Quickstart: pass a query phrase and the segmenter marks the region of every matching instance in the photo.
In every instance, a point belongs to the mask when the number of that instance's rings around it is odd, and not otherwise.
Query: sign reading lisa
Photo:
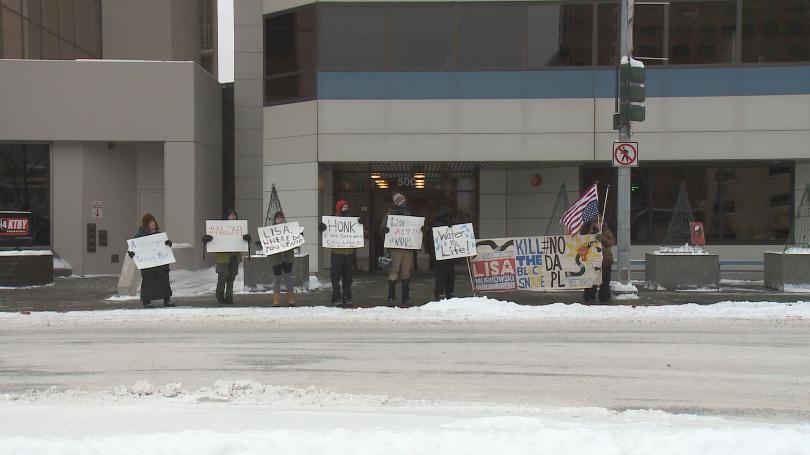
[[[460,225],[433,227],[433,237],[436,260],[444,260],[465,257],[477,256],[473,226],[471,223],[459,224]]]
[[[159,233],[127,240],[128,250],[135,253],[133,260],[138,269],[145,269],[170,264],[176,262],[171,248],[165,244],[168,238],[166,233]]]
[[[303,231],[298,222],[291,222],[287,223],[261,227],[258,228],[259,238],[265,255],[270,255],[290,250],[303,245],[305,242],[303,235]]]
[[[389,232],[385,234],[384,248],[405,249],[414,249],[418,250],[422,248],[422,236],[423,238],[422,228],[424,225],[424,217],[419,217],[396,215],[389,215],[387,225]]]
[[[249,248],[248,242],[243,239],[243,236],[248,233],[248,224],[247,220],[206,220],[206,234],[211,236],[213,240],[207,244],[206,249],[209,252],[247,252]]]
[[[359,218],[355,217],[322,216],[322,223],[326,225],[326,229],[322,234],[322,244],[324,248],[362,248],[364,244],[363,226],[359,223]]]

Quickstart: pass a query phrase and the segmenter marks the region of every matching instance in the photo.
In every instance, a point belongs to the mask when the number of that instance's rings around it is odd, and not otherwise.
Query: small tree
[[[563,182],[560,187],[552,212],[551,217],[548,222],[547,226],[545,230],[545,235],[549,236],[554,235],[562,235],[566,234],[565,227],[560,221],[569,205],[568,200],[566,184]]]
[[[663,244],[665,246],[681,246],[690,242],[691,238],[690,223],[694,221],[693,215],[686,188],[686,184],[682,180],[673,211],[672,217],[668,226]]]
[[[810,248],[810,183],[806,187],[792,224],[791,231],[786,247],[792,246],[805,247]]]
[[[274,183],[271,188],[271,193],[265,217],[264,226],[268,226],[273,224],[273,218],[274,214],[280,211],[283,213],[282,206]]]

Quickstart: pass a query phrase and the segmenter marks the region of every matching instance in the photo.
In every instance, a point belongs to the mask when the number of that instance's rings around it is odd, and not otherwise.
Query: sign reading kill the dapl
[[[359,222],[359,218],[355,217],[322,216],[322,223],[326,225],[326,229],[322,234],[322,246],[325,248],[362,248],[364,245],[364,238],[363,227]]]
[[[387,223],[389,230],[385,235],[384,247],[398,249],[414,249],[418,250],[422,248],[422,243],[423,237],[422,228],[424,224],[424,217],[419,217],[396,215],[389,215]]]
[[[513,290],[545,291],[550,290],[578,289],[590,287],[601,282],[601,266],[602,258],[601,243],[592,235],[582,235],[568,236],[552,236],[524,237],[504,239],[478,240],[477,245],[479,255],[472,259],[473,279],[476,291]]]
[[[166,233],[158,233],[127,240],[128,250],[135,253],[133,260],[138,269],[145,269],[170,264],[176,262],[171,248],[164,243],[168,240]]]
[[[270,255],[290,250],[303,245],[305,242],[303,235],[303,231],[298,222],[286,223],[262,227],[258,227],[259,238],[265,255]]]
[[[475,256],[477,253],[473,225],[469,223],[450,226],[433,227],[433,235],[434,247],[436,260],[443,260]]]
[[[249,248],[248,242],[243,239],[243,236],[248,233],[248,224],[247,220],[206,220],[206,234],[211,236],[213,240],[207,244],[206,249],[209,252],[248,252]]]

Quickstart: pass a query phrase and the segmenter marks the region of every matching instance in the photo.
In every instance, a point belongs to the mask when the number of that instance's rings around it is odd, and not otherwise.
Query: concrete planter
[[[806,290],[810,289],[810,254],[786,254],[782,252],[764,252],[764,287],[781,291],[802,290]]]
[[[24,286],[33,286],[50,284],[54,282],[53,259],[53,255],[51,251],[47,250],[25,250],[21,251],[6,251],[0,252],[0,286],[9,286],[13,287]]]
[[[251,256],[253,257],[243,259],[244,273],[244,283],[245,287],[253,291],[268,291],[273,289],[273,283],[274,277],[271,262],[269,258],[265,256]],[[302,254],[296,255],[293,264],[293,281],[295,286],[305,290],[309,289],[309,254]],[[284,282],[282,277],[281,287],[285,288]]]
[[[645,257],[646,263],[645,280],[647,289],[659,290],[719,289],[720,269],[719,256],[714,254],[657,254],[647,253]]]

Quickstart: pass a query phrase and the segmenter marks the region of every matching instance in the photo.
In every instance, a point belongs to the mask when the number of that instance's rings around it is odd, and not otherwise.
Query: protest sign
[[[595,239],[595,235],[521,237],[508,239],[477,240],[478,256],[472,259],[473,267],[473,282],[476,291],[499,290],[514,290],[542,291],[586,288],[601,283],[602,251],[601,243]],[[508,286],[514,281],[514,285]]]
[[[176,262],[171,248],[164,243],[168,240],[166,233],[158,233],[127,240],[128,250],[135,253],[133,260],[138,269],[145,269],[170,264]]]
[[[363,228],[357,217],[348,217],[322,216],[322,223],[326,225],[326,229],[322,234],[322,246],[325,248],[362,248],[364,245],[364,239]]]
[[[303,230],[297,222],[286,223],[262,227],[258,227],[259,238],[265,255],[270,255],[293,249],[304,244]]]
[[[206,234],[214,238],[206,246],[207,252],[248,252],[249,248],[248,242],[243,239],[243,236],[248,233],[248,224],[247,220],[206,220]]]
[[[384,247],[398,249],[413,249],[418,250],[422,248],[422,236],[423,238],[422,228],[424,225],[424,217],[419,217],[396,215],[388,215],[387,227],[389,228],[389,232],[385,234]]]
[[[457,258],[474,256],[477,254],[473,226],[471,223],[449,226],[433,227],[433,240],[436,260],[444,260]]]

